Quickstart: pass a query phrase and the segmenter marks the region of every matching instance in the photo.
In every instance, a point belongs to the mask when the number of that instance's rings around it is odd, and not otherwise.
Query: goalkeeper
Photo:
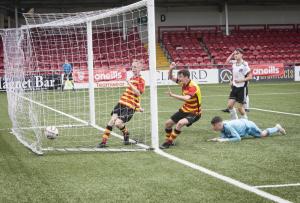
[[[129,134],[128,130],[125,125],[125,123],[130,121],[136,111],[140,112],[144,111],[140,104],[140,96],[144,93],[145,87],[145,80],[141,77],[140,72],[143,66],[142,62],[134,60],[131,67],[134,76],[127,80],[128,86],[125,91],[122,95],[119,101],[112,111],[111,114],[111,118],[107,125],[103,135],[102,136],[102,142],[96,146],[99,148],[107,147],[107,142],[111,132],[115,125],[121,131],[123,135],[124,143],[126,145],[130,144],[129,139]]]
[[[63,75],[63,80],[62,91],[64,90],[66,82],[68,79],[71,82],[73,91],[75,90],[74,85],[73,78],[72,73],[73,75],[73,67],[71,63],[69,63],[67,59],[66,59],[64,64],[62,65],[64,74]]]
[[[195,82],[190,79],[190,73],[188,69],[180,70],[177,74],[177,78],[173,76],[173,71],[176,66],[174,62],[170,66],[169,75],[169,79],[170,79],[180,85],[182,90],[182,95],[178,95],[173,93],[169,90],[168,95],[176,99],[184,102],[183,106],[165,122],[166,141],[159,147],[162,149],[166,149],[173,145],[174,141],[181,132],[182,127],[186,126],[188,127],[200,119],[201,115],[201,93],[200,88]],[[175,124],[174,130],[172,129]]]
[[[212,119],[211,123],[212,125],[212,129],[215,131],[219,131],[221,132],[220,137],[216,138],[210,139],[207,141],[224,142],[234,142],[241,141],[241,139],[245,137],[250,136],[257,138],[260,138],[270,136],[278,132],[284,135],[286,134],[286,132],[284,128],[282,128],[280,124],[276,124],[275,127],[264,129],[266,130],[260,130],[255,123],[246,119],[237,119],[229,121],[224,121],[219,117],[217,116]]]

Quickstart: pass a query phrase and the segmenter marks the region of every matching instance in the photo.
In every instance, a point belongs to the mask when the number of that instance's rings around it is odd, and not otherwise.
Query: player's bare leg
[[[64,91],[66,80],[63,80],[63,84],[62,85],[61,90]]]
[[[233,99],[229,99],[228,102],[227,107],[229,110],[231,119],[234,120],[234,119],[238,119],[237,112],[236,114],[236,109],[234,107],[236,101]]]
[[[250,106],[250,100],[248,95],[247,95],[245,104],[243,105],[246,112],[247,112],[251,111],[249,110]]]
[[[238,110],[240,113],[242,118],[247,119],[248,119],[246,112],[244,108],[243,104],[238,103]]]
[[[69,81],[71,82],[73,91],[75,91],[75,88],[74,81],[72,80]]]

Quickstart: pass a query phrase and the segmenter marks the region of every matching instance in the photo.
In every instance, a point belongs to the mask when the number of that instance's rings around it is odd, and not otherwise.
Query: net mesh
[[[27,25],[20,29],[6,30],[2,33],[4,48],[6,85],[11,87],[7,89],[10,116],[15,134],[20,141],[28,147],[39,153],[53,149],[71,149],[94,148],[100,140],[104,129],[110,119],[112,109],[118,102],[126,87],[126,80],[131,78],[133,74],[131,68],[134,61],[138,61],[143,64],[142,76],[147,79],[149,71],[147,47],[148,38],[147,21],[147,11],[146,2],[143,1],[127,7],[80,13],[54,14],[24,14]],[[146,145],[151,145],[149,90],[147,87],[141,99],[141,105],[145,112],[136,112],[133,117],[126,125],[129,130],[132,143],[142,143]],[[90,102],[88,73],[88,34],[92,35],[93,64],[94,84],[95,125],[90,125]],[[109,140],[110,149],[137,149],[144,145],[131,144],[123,147],[119,129],[114,128],[114,135]],[[53,140],[45,138],[44,131],[47,126],[54,126],[58,128],[59,136]],[[72,74],[67,77],[63,70],[64,64],[71,64],[73,69]],[[87,21],[92,23],[92,34],[87,31]]]

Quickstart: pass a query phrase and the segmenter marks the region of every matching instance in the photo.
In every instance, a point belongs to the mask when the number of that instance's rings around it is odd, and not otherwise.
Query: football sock
[[[237,112],[236,114],[236,109],[234,108],[230,109],[229,108],[230,115],[232,120],[237,119],[238,119]]]
[[[165,128],[166,136],[166,140],[168,140],[172,133],[172,128]]]
[[[106,144],[107,141],[110,135],[110,133],[112,130],[112,126],[107,125],[103,135],[102,138],[102,143]]]
[[[122,131],[123,135],[128,135],[128,130],[125,125],[121,128],[119,129]]]
[[[268,136],[272,136],[270,135],[274,134],[280,130],[276,127],[272,127],[274,128],[267,128],[266,131],[268,132]]]
[[[246,113],[243,115],[241,115],[241,118],[246,119],[248,119],[248,117]]]
[[[170,143],[174,143],[173,142],[181,132],[182,131],[180,131],[176,129],[175,128],[171,135],[168,139],[169,144]]]
[[[249,96],[247,96],[246,98],[246,102],[247,103],[243,104],[244,109],[249,109]]]

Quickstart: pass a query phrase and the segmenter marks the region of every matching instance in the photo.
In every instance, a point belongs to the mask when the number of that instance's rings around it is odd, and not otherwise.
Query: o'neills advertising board
[[[127,77],[127,73],[125,68],[122,68],[118,69],[95,69],[94,72],[94,83],[95,87],[115,87],[124,86]],[[74,82],[76,88],[88,88],[89,80],[89,75],[87,70],[74,70],[73,75]]]
[[[262,64],[252,65],[250,66],[252,71],[253,76],[283,76],[285,71],[284,68],[284,64],[280,63],[276,64]]]

